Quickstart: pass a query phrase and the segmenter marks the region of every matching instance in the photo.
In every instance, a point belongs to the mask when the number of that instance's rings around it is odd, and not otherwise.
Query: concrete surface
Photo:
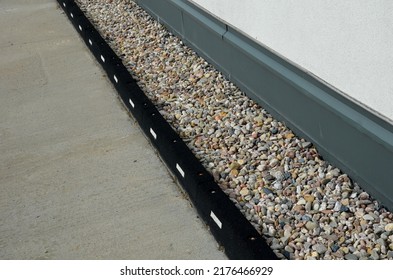
[[[0,239],[0,259],[225,259],[216,242],[174,182],[146,139],[122,106],[113,88],[62,11],[54,0],[2,0],[0,4]]]
[[[393,123],[393,38],[392,34],[393,26],[393,1],[387,0],[377,0],[373,1],[363,0],[330,0],[300,0],[296,1],[280,0],[276,1],[264,0],[201,0],[191,0],[204,8],[285,57],[294,62],[346,94],[351,98],[364,105],[384,118]]]

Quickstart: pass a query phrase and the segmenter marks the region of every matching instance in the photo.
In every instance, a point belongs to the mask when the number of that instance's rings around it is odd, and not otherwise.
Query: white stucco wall
[[[198,5],[249,35],[288,59],[304,68],[349,96],[392,121],[393,117],[393,0],[387,0],[242,0],[192,0]]]

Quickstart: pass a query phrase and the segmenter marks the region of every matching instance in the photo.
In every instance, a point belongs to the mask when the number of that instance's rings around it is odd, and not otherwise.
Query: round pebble
[[[384,229],[385,229],[385,231],[389,232],[393,232],[393,223],[390,223],[386,225]]]

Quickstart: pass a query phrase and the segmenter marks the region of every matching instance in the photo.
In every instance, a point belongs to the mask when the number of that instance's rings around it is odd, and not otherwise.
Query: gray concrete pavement
[[[54,0],[2,0],[0,4],[0,236],[0,259],[221,259],[225,258],[214,239],[176,185],[148,142],[134,122],[123,108],[114,90],[99,66]]]

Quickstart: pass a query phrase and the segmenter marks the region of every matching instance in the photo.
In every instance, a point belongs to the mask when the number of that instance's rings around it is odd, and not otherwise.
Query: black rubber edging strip
[[[278,259],[274,253],[263,238],[250,223],[240,212],[214,181],[212,177],[192,153],[180,137],[172,128],[142,91],[113,50],[112,50],[73,0],[57,0],[86,44],[106,72],[127,108],[133,115],[153,145],[158,151],[170,170],[171,170],[187,193],[202,218],[208,225],[217,242],[225,248],[226,255],[231,259],[257,259],[274,260]]]

